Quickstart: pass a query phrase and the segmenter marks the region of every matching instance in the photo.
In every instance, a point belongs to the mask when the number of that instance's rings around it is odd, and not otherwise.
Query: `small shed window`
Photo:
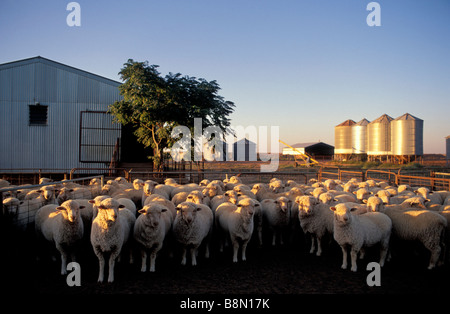
[[[38,104],[36,105],[29,105],[29,125],[47,125],[48,119],[48,106]]]

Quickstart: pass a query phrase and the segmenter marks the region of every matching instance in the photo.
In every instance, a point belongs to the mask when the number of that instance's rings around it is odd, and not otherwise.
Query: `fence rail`
[[[45,186],[54,185],[58,186],[59,185],[63,186],[70,182],[88,182],[95,178],[99,178],[103,187],[104,182],[104,176],[102,175],[93,176],[80,178],[62,181],[48,182],[49,183],[27,185],[1,188],[0,191],[0,204],[2,204],[2,209],[0,217],[1,221],[9,220],[11,224],[20,229],[25,230],[29,227],[31,223],[34,223],[34,218],[37,210],[43,205],[41,202],[33,200],[27,201],[22,201],[22,204],[14,207],[13,211],[9,211],[3,204],[4,199],[11,196],[15,196],[15,192],[19,190],[35,190]]]

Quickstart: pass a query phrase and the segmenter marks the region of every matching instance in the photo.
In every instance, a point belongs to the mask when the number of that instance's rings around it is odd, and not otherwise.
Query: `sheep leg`
[[[99,274],[97,282],[102,283],[104,279],[104,271],[105,261],[104,257],[102,253],[97,253],[99,254],[96,254],[98,258],[99,262]]]
[[[239,247],[239,243],[236,238],[232,240],[233,244],[233,261],[234,263],[238,262],[238,258],[237,258]]]
[[[182,252],[182,258],[181,265],[186,265],[186,255],[187,251],[186,247],[183,247]]]
[[[311,248],[309,253],[312,254],[314,253],[315,249],[315,238],[314,234],[310,234],[311,242]]]
[[[119,254],[120,254],[120,250],[112,251],[109,259],[109,268],[108,283],[112,283],[114,280],[114,271],[115,261]]]
[[[344,269],[348,268],[347,267],[347,258],[348,252],[346,246],[341,246],[342,251],[343,255],[343,259],[341,268]]]
[[[276,232],[273,228],[272,233],[272,246],[275,246],[276,244]]]
[[[350,253],[351,257],[351,261],[352,265],[351,267],[351,271],[356,272],[357,270],[357,260],[358,250],[352,248]]]
[[[244,241],[242,244],[241,248],[242,252],[241,255],[242,253],[242,261],[246,261],[246,249],[248,242],[249,241]]]
[[[67,259],[68,255],[67,253],[60,244],[56,244],[56,248],[57,248],[61,255],[61,275],[66,275],[67,273]]]
[[[196,259],[197,251],[197,247],[195,246],[190,248],[191,262],[192,266],[196,266],[197,264]]]
[[[145,249],[141,249],[141,272],[146,272],[147,268],[146,266],[147,254]],[[151,257],[150,260],[151,262]]]
[[[150,270],[148,271],[152,272],[155,272],[155,263],[158,251],[160,250],[158,249],[156,249],[152,251],[150,255]]]
[[[322,252],[322,238],[318,236],[316,237],[317,239],[317,249],[316,256],[321,256]]]

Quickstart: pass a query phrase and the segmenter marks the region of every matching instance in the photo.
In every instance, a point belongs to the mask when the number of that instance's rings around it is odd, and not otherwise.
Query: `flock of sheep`
[[[133,251],[139,250],[141,258],[141,271],[146,273],[149,253],[149,271],[154,272],[157,255],[162,248],[181,248],[181,264],[185,265],[189,258],[192,265],[196,265],[199,247],[204,247],[204,257],[208,258],[211,250],[210,246],[217,243],[221,253],[227,244],[232,246],[232,262],[238,262],[239,251],[241,260],[246,261],[246,247],[252,237],[261,247],[264,239],[270,238],[272,246],[287,240],[282,238],[299,230],[311,237],[311,253],[321,256],[325,237],[332,237],[342,249],[342,268],[346,270],[348,254],[351,258],[351,271],[357,271],[357,257],[363,258],[366,248],[374,246],[380,249],[379,262],[382,267],[395,248],[390,243],[414,240],[420,242],[430,253],[429,270],[447,260],[445,247],[449,244],[450,191],[433,192],[426,188],[403,185],[396,187],[370,180],[359,182],[354,178],[345,183],[335,179],[322,182],[313,179],[307,184],[300,184],[292,180],[284,181],[274,178],[268,184],[258,183],[251,186],[242,183],[238,176],[223,180],[204,180],[198,184],[178,184],[172,179],[166,179],[163,185],[151,180],[144,181],[136,178],[131,184],[121,177],[109,181],[102,187],[98,179],[93,179],[88,186],[82,186],[71,182],[45,186],[35,191],[18,190],[4,199],[3,206],[11,216],[18,217],[32,208],[36,208],[34,223],[37,237],[43,242],[55,246],[61,256],[61,274],[67,274],[66,265],[70,256],[74,260],[75,248],[87,238],[99,262],[98,282],[104,282],[105,263],[108,259],[108,282],[114,282],[114,262],[127,254],[133,262]]]

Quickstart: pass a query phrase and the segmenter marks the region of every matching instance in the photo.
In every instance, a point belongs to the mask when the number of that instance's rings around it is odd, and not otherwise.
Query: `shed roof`
[[[41,63],[56,67],[73,73],[91,78],[111,85],[118,86],[123,83],[118,82],[102,76],[89,72],[61,63],[39,56],[35,56],[37,57],[33,57],[25,59],[0,64],[0,70],[21,66],[34,63]]]

